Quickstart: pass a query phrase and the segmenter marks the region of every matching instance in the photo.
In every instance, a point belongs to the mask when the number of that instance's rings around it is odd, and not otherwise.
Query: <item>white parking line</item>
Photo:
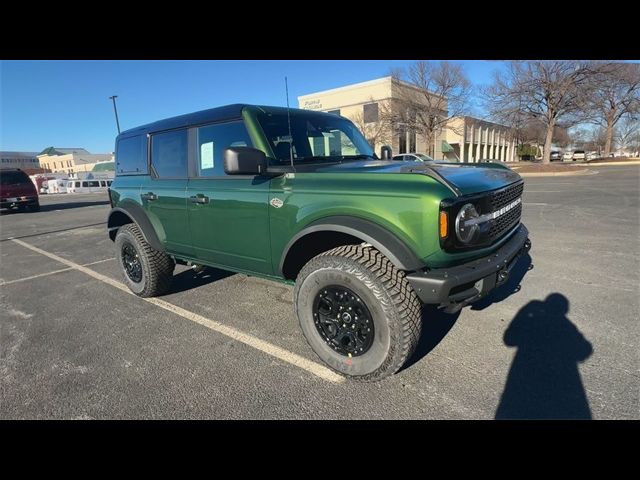
[[[74,269],[70,267],[53,271],[35,275],[13,280],[0,283],[0,286],[4,286],[12,284],[26,281],[47,276],[59,273],[69,271]]]
[[[338,383],[344,382],[345,378],[326,367],[287,350],[231,327],[189,311],[158,298],[138,298],[199,324],[269,355],[313,374],[329,382]],[[11,241],[66,265],[73,269],[80,271],[94,278],[129,294],[134,295],[124,284],[81,265],[17,239]]]
[[[26,281],[43,277],[63,272],[69,271],[74,269],[72,266],[67,268],[61,269],[22,278],[4,282],[0,282],[0,286],[3,286]],[[115,260],[115,257],[85,264],[82,266],[89,266],[110,261]]]
[[[526,206],[546,206],[549,204],[547,203],[528,203],[526,202],[522,204]]]

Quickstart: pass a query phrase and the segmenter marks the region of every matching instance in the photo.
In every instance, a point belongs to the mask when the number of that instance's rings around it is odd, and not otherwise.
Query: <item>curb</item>
[[[528,172],[520,173],[516,171],[521,177],[535,177],[556,176],[570,176],[591,175],[597,173],[597,171],[591,172],[584,170],[580,171],[562,172]]]
[[[632,160],[634,161],[618,162],[614,162],[592,163],[575,165],[581,167],[596,166],[600,167],[605,166],[614,166],[635,165],[640,165],[640,160]]]

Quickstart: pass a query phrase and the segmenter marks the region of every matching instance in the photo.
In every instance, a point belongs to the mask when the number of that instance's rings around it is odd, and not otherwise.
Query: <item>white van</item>
[[[83,180],[73,179],[75,180],[67,180],[67,193],[91,193],[104,192],[106,193],[108,188],[111,184],[112,180],[103,179]]]
[[[47,186],[47,193],[51,194],[56,193],[67,193],[67,183],[68,183],[67,179],[51,179],[46,182]]]

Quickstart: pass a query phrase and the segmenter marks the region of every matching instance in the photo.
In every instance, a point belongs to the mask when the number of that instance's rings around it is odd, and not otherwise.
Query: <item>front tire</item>
[[[311,348],[328,366],[342,374],[361,381],[378,381],[398,371],[415,350],[421,334],[421,303],[401,270],[397,269],[382,253],[370,246],[350,245],[336,248],[316,256],[303,267],[297,279],[294,294],[295,309],[302,330]]]
[[[161,295],[169,291],[175,263],[168,255],[153,248],[146,241],[139,228],[136,224],[128,224],[118,229],[115,241],[118,262],[123,273],[125,283],[133,293],[141,297],[152,297]]]

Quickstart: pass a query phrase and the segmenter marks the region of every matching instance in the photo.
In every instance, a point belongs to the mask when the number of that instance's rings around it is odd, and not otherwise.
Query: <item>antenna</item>
[[[295,171],[293,159],[293,140],[291,128],[290,115],[289,99],[288,92],[288,83],[286,75],[285,78],[285,87],[286,91],[287,109],[288,128],[289,134],[289,139],[290,149],[289,147],[290,155],[290,162],[292,170]]]

